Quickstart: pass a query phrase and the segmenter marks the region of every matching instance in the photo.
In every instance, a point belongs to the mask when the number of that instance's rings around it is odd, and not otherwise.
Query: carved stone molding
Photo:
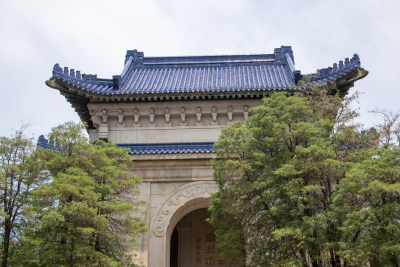
[[[199,107],[197,107],[196,112],[196,116],[197,120],[196,122],[196,126],[202,126],[203,124],[201,120],[202,115],[201,110],[201,108]]]
[[[107,110],[105,109],[102,110],[101,120],[99,126],[99,139],[102,139],[107,140],[108,138],[109,129],[109,125],[108,121],[109,119],[107,114]]]
[[[181,111],[181,115],[180,113],[181,119],[180,126],[187,126],[186,115],[185,107],[184,109],[182,106]]]
[[[124,119],[123,111],[120,109],[118,111],[118,125],[119,127],[123,127],[125,126]]]
[[[231,122],[232,122],[233,118],[233,114],[232,110],[233,110],[231,106],[229,106],[228,109],[228,114],[227,112],[228,116],[228,121]]]
[[[134,123],[133,125],[138,127],[139,126],[140,126],[139,120],[140,116],[139,111],[136,107],[134,110],[134,116],[133,114],[134,118]]]
[[[213,128],[220,128],[229,123],[235,121],[242,121],[248,118],[250,108],[260,103],[255,100],[253,101],[240,102],[235,100],[227,105],[213,105],[220,102],[207,102],[203,105],[200,101],[195,103],[190,102],[173,105],[169,103],[157,103],[159,104],[150,103],[146,105],[140,104],[126,104],[119,106],[115,103],[103,104],[92,103],[88,104],[90,114],[94,127],[98,129],[102,123],[104,131],[104,125],[108,124],[110,132],[116,128],[121,128],[118,130],[129,130],[141,128],[178,128],[197,127],[204,128],[210,126]]]
[[[245,105],[243,115],[245,120],[247,120],[249,114],[248,109],[247,105],[246,107]]]
[[[171,116],[169,108],[165,108],[165,126],[167,127],[171,127],[170,116]]]
[[[154,108],[150,108],[149,116],[150,122],[150,126],[152,126],[152,127],[156,126],[155,119]]]
[[[218,108],[214,107],[212,109],[212,120],[211,124],[214,125],[218,125],[217,114],[217,109]]]
[[[157,211],[155,216],[152,221],[151,228],[156,236],[161,237],[166,235],[167,229],[169,225],[172,218],[181,206],[182,207],[189,202],[198,198],[210,198],[212,193],[216,193],[218,189],[217,185],[213,182],[197,182],[186,185],[180,188],[175,192],[170,195]]]
[[[102,123],[104,124],[108,123],[108,119],[107,110],[103,109],[102,112]]]

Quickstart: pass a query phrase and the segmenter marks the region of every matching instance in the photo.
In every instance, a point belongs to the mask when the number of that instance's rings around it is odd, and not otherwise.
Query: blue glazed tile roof
[[[216,151],[213,147],[214,143],[212,142],[194,142],[192,143],[164,143],[142,144],[118,144],[119,147],[128,148],[130,149],[130,154],[172,154],[195,153],[212,153]]]
[[[335,63],[334,63],[332,67],[325,68],[321,69],[318,70],[318,74],[311,80],[311,82],[303,84],[301,87],[304,88],[308,87],[311,83],[325,82],[327,83],[336,81],[337,80],[358,69],[362,69],[359,56],[355,53],[351,59],[347,58],[346,58],[344,62],[339,60],[339,64]]]
[[[98,79],[97,75],[83,74],[67,67],[61,68],[57,63],[54,67],[52,79],[56,78],[89,92],[101,95],[130,95],[153,94],[188,93],[227,92],[248,92],[282,90],[288,90],[295,82],[293,53],[291,47],[283,46],[274,50],[274,54],[248,55],[165,57],[144,57],[143,53],[135,50],[128,51],[126,56],[125,67],[120,75],[113,76],[113,79]]]
[[[287,69],[282,65],[262,65],[250,66],[212,67],[193,67],[177,68],[147,68],[133,69],[129,74],[122,78],[121,84],[121,88],[118,93],[130,94],[165,93],[207,92],[220,91],[224,92],[235,91],[263,91],[288,89],[293,84],[293,80]]]
[[[266,96],[271,92],[281,90],[287,91],[305,89],[316,83],[329,82],[335,82],[343,96],[355,81],[366,76],[368,72],[361,68],[359,56],[355,54],[351,59],[346,59],[331,67],[320,69],[309,82],[301,84],[297,82],[303,78],[300,71],[295,68],[293,52],[289,45],[274,49],[274,54],[244,55],[201,56],[171,57],[144,57],[144,53],[136,50],[128,50],[125,59],[125,64],[121,74],[113,76],[112,79],[104,79],[92,74],[83,74],[67,67],[61,68],[58,63],[54,65],[52,77],[45,84],[60,91],[76,110],[82,121],[86,122],[89,128],[94,128],[87,106],[87,102],[132,101],[158,101],[196,99],[259,98]]]
[[[204,56],[170,57],[144,57],[144,53],[133,50],[127,51],[124,69],[120,75],[116,75],[111,79],[99,79],[97,75],[85,74],[67,67],[61,68],[58,63],[54,66],[52,79],[58,79],[92,94],[107,96],[157,95],[164,94],[218,93],[223,92],[228,93],[269,91],[282,90],[289,90],[293,88],[301,77],[300,72],[295,69],[294,64],[293,52],[290,46],[283,46],[274,50],[274,54],[246,55]],[[359,56],[355,54],[351,59],[346,58],[344,62],[340,61],[331,67],[321,69],[312,82],[331,82],[337,80],[356,69],[361,69]],[[301,86],[303,88],[311,85],[308,83]]]
[[[45,135],[40,135],[38,139],[37,145],[43,149],[47,150],[52,149],[63,152],[63,149],[55,144],[50,144],[48,140],[43,136]]]
[[[141,144],[117,144],[117,146],[124,148],[128,148],[130,154],[173,154],[196,153],[211,153],[215,152],[213,145],[215,144],[212,142],[194,142],[192,143],[163,143]],[[54,144],[50,144],[46,138],[42,134],[38,140],[37,145],[42,148],[47,150],[52,149],[59,151],[63,151],[60,147]]]
[[[137,155],[152,154],[179,154],[202,153],[215,153],[214,142],[188,142],[186,143],[158,143],[136,144],[118,144],[116,145],[122,148],[129,148],[129,154]],[[38,139],[37,145],[42,148],[47,150],[52,149],[62,152],[64,152],[63,149],[58,146],[53,144],[49,144],[48,140],[42,135]],[[349,144],[343,144],[338,147],[344,149],[356,149],[364,146],[364,144],[351,143]]]

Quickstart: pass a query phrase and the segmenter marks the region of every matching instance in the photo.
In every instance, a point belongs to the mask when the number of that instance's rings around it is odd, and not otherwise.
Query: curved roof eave
[[[140,93],[134,94],[130,93],[126,94],[116,92],[115,94],[101,94],[86,90],[64,81],[58,78],[53,78],[46,81],[46,85],[54,89],[59,90],[61,94],[72,94],[83,97],[89,100],[89,102],[115,102],[134,101],[173,100],[190,99],[219,98],[234,98],[240,95],[243,97],[250,95],[256,96],[257,95],[263,95],[278,91],[293,91],[292,87],[283,88],[266,90],[264,89],[254,89],[237,91],[219,90],[213,90],[201,92],[170,92],[148,93]]]
[[[363,78],[367,76],[369,72],[366,70],[359,68],[358,68],[354,70],[347,75],[337,80],[336,82],[338,89],[346,90],[354,86],[354,82]]]

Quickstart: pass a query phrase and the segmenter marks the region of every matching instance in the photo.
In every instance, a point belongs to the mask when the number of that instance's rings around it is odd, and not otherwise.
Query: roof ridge
[[[291,46],[282,46],[279,48],[275,48],[273,54],[262,54],[258,53],[254,54],[236,54],[214,55],[179,56],[159,56],[145,57],[143,52],[135,50],[127,50],[125,61],[125,65],[143,66],[162,65],[173,65],[206,64],[236,63],[254,63],[256,62],[265,63],[269,62],[285,64],[287,60],[286,58],[288,54],[294,64],[293,52]]]

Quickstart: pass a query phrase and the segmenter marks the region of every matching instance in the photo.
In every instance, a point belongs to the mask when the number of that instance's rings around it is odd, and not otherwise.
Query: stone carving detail
[[[182,107],[181,110],[181,120],[180,125],[183,126],[187,126],[186,115],[185,108]]]
[[[199,106],[196,110],[196,116],[197,120],[196,122],[196,126],[202,126],[203,124],[201,120],[202,115],[201,110],[201,109]]]
[[[214,125],[218,125],[217,115],[217,111],[216,107],[213,107],[212,110],[212,120],[211,124]]]
[[[165,126],[171,127],[169,126],[171,126],[170,117],[170,112],[169,108],[166,108],[165,111]]]
[[[140,126],[139,119],[140,117],[139,112],[137,108],[135,108],[134,111],[134,126]]]
[[[103,109],[102,111],[101,120],[99,126],[99,139],[107,140],[108,138],[109,127],[108,120],[107,110]]]
[[[150,108],[150,112],[149,116],[150,122],[150,126],[154,127],[155,125],[156,127],[155,119],[154,108]]]
[[[232,122],[233,118],[233,115],[232,108],[230,105],[228,108],[228,121],[231,122]]]
[[[249,115],[249,106],[237,106],[219,107],[215,106],[211,107],[201,107],[199,106],[195,108],[188,107],[181,107],[177,109],[174,107],[164,107],[160,109],[155,106],[144,109],[135,106],[130,109],[126,108],[112,109],[108,108],[94,109],[90,110],[91,119],[96,129],[97,128],[101,127],[103,132],[105,131],[105,127],[117,127],[121,128],[126,127],[167,127],[169,128],[173,126],[195,126],[199,127],[213,125],[225,125],[229,122],[234,122],[232,121],[247,119]],[[240,109],[243,115],[244,116],[236,116]],[[102,138],[107,138],[106,133]],[[219,118],[228,118],[220,120]],[[129,125],[126,124],[130,121]]]
[[[249,114],[248,109],[247,105],[246,107],[245,105],[243,115],[244,115],[244,119],[247,120]]]
[[[118,111],[118,126],[121,127],[125,126],[124,120],[124,116],[122,111],[120,108]]]
[[[176,192],[169,196],[163,204],[158,210],[152,222],[151,227],[155,235],[160,237],[165,235],[167,228],[170,223],[172,217],[178,209],[186,203],[197,198],[210,198],[210,194],[218,191],[217,185],[213,182],[196,182],[182,187]]]
[[[108,119],[107,112],[104,108],[102,111],[103,116],[102,114],[102,121],[104,124],[108,123]]]
[[[93,123],[96,128],[100,126],[99,125],[103,122],[102,121],[101,117],[96,115],[92,115],[91,119]]]

